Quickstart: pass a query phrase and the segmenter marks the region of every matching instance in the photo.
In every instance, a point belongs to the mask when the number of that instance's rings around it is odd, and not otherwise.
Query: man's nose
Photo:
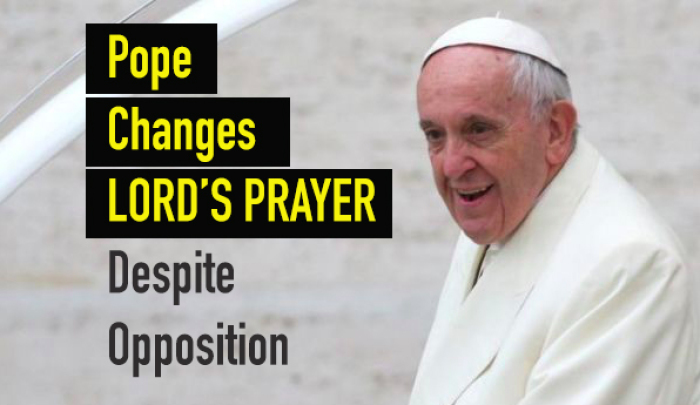
[[[473,155],[473,145],[471,145],[465,140],[455,136],[448,136],[444,151],[443,172],[446,177],[456,179],[478,166]]]

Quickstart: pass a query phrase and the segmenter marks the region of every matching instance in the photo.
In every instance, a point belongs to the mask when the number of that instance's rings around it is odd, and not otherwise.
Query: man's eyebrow
[[[466,113],[461,118],[462,123],[465,124],[481,121],[489,123],[502,124],[498,119],[481,114],[477,113]],[[419,125],[421,129],[425,129],[430,127],[437,126],[433,121],[426,119],[419,121]]]
[[[427,128],[435,125],[432,121],[428,120],[420,120],[419,123],[419,127],[420,125],[421,129],[425,129]]]
[[[497,122],[498,120],[492,117],[488,117],[488,116],[477,113],[467,113],[469,114],[465,114],[462,118],[462,122],[467,123],[471,123],[477,121],[483,121],[493,123]]]

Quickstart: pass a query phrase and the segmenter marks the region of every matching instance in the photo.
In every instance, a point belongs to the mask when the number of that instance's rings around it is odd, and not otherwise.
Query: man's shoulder
[[[588,188],[582,197],[564,231],[543,275],[548,286],[556,286],[562,299],[578,290],[597,291],[601,294],[643,281],[647,283],[661,285],[673,280],[676,298],[683,301],[692,301],[690,286],[698,281],[687,266],[682,247],[674,233],[648,202],[607,162],[601,159]]]
[[[677,237],[668,225],[642,195],[638,192],[605,160],[601,159],[589,186],[580,201],[562,238],[562,244],[573,243],[591,259],[629,250],[642,249],[650,252],[661,251],[683,261],[683,250]]]
[[[687,314],[699,328],[700,303],[692,290],[700,281],[687,265],[683,249],[674,233],[648,202],[607,162],[601,159],[588,187],[578,204],[543,272],[535,294],[551,303],[558,303],[552,312],[558,312],[564,302],[572,302],[576,309],[584,312],[611,300],[621,302],[630,297],[654,296],[655,306],[665,305]]]

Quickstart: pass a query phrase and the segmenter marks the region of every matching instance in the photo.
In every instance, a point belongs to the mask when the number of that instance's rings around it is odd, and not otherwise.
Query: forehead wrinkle
[[[444,49],[434,54],[421,71],[421,76],[424,74],[437,71],[444,71],[454,66],[477,65],[472,67],[479,68],[497,69],[503,72],[509,71],[510,58],[515,54],[509,51],[490,47],[474,45],[465,45],[461,46],[456,46]]]
[[[510,61],[513,53],[508,51],[489,47],[468,45],[447,48],[438,52],[430,59],[421,73],[418,83],[418,101],[426,104],[436,100],[448,97],[453,97],[455,103],[468,110],[476,105],[491,112],[507,110],[520,107],[520,97],[512,93],[512,72]]]
[[[447,90],[456,90],[457,87],[466,86],[484,91],[492,92],[496,89],[509,87],[512,75],[509,62],[512,53],[494,48],[471,46],[459,46],[445,49],[435,54],[423,70],[419,78],[418,87],[424,89],[427,81],[438,93]]]

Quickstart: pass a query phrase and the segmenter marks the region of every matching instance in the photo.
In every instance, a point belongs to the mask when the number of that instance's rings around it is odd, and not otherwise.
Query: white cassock
[[[675,236],[654,213],[648,203],[613,169],[583,137],[579,137],[574,153],[548,187],[521,226],[491,258],[476,286],[471,287],[485,248],[460,235],[411,396],[410,405],[468,405],[681,405],[700,404],[699,376],[700,310],[696,277],[687,266]]]

